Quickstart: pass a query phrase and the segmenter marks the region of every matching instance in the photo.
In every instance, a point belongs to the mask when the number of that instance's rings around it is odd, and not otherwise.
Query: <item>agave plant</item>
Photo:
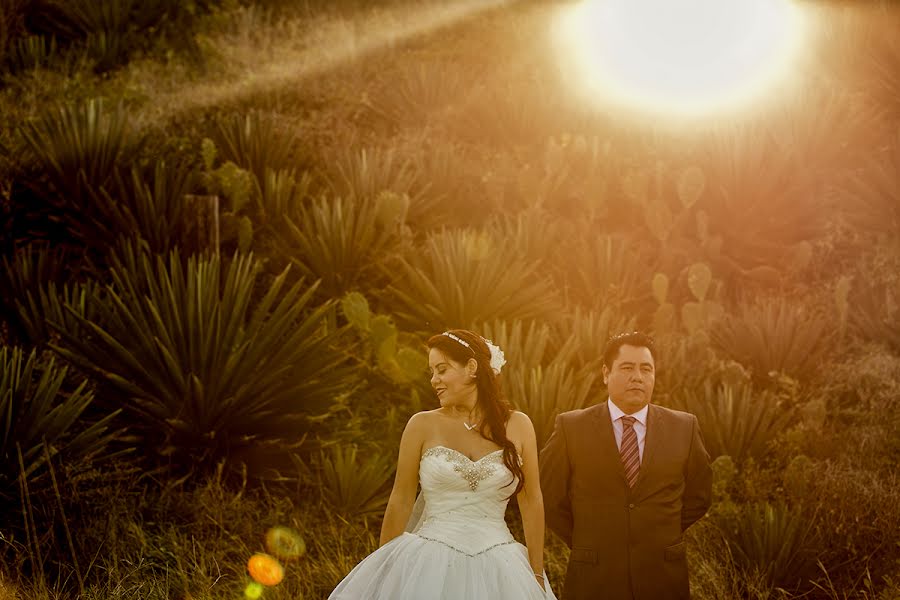
[[[331,296],[336,296],[355,288],[364,282],[370,286],[378,281],[379,267],[404,247],[409,237],[405,222],[409,199],[390,193],[382,193],[378,197],[357,199],[323,198],[300,207],[295,216],[285,218],[285,231],[278,236],[282,250],[305,274],[321,280],[323,292]]]
[[[808,378],[820,364],[822,359],[831,347],[834,333],[831,322],[827,317],[784,298],[778,298],[768,302],[761,298],[757,302],[741,304],[739,315],[725,314],[709,332],[713,344],[729,358],[736,360],[751,370],[754,377],[761,380],[766,379],[773,372],[782,373],[798,379]]]
[[[394,312],[399,322],[416,331],[432,331],[450,327],[466,327],[500,318],[510,320],[545,317],[554,312],[558,300],[547,276],[543,274],[540,263],[525,261],[514,249],[484,232],[465,230],[440,232],[427,238],[421,250],[399,260],[399,269],[394,272],[389,292],[398,303]]]
[[[762,278],[762,274],[753,269],[774,269],[776,274],[782,271],[796,244],[821,238],[825,233],[829,211],[824,203],[821,179],[814,169],[797,173],[798,156],[795,148],[787,143],[778,146],[768,131],[761,126],[748,126],[719,132],[704,147],[706,154],[703,159],[706,188],[715,191],[703,194],[696,204],[696,213],[702,215],[702,229],[708,232],[706,247],[709,261],[715,264],[714,272],[738,276]]]
[[[257,182],[258,188],[257,196],[263,221],[278,229],[285,217],[296,214],[301,209],[301,203],[308,199],[312,182],[311,174],[304,172],[299,176],[292,170],[274,170],[267,168],[263,179]]]
[[[746,571],[762,573],[772,588],[794,589],[803,582],[813,564],[812,524],[808,515],[798,508],[791,508],[784,504],[761,503],[742,506],[735,517],[723,523],[729,545],[736,563]]]
[[[484,324],[478,328],[484,338],[488,339],[503,349],[509,364],[524,367],[533,367],[543,364],[551,346],[552,332],[549,324],[534,321],[527,323],[520,320],[510,321],[496,320]]]
[[[864,279],[853,291],[852,301],[854,309],[850,314],[850,322],[853,329],[865,340],[883,344],[895,352],[900,351],[900,322],[897,317],[900,312],[900,281],[894,272],[888,272],[884,281],[878,281],[873,278],[868,280]]]
[[[339,514],[346,518],[357,516],[381,514],[387,505],[390,481],[394,471],[394,461],[392,456],[377,452],[360,453],[356,445],[342,446],[335,445],[328,451],[323,451],[320,460],[321,489],[324,500]]]
[[[223,459],[233,465],[243,454],[263,445],[295,446],[312,425],[311,417],[324,415],[353,380],[336,345],[342,332],[328,325],[333,311],[330,303],[314,307],[311,303],[316,288],[300,281],[284,291],[287,269],[265,286],[261,297],[254,296],[261,264],[251,256],[238,256],[225,266],[218,257],[183,259],[175,250],[168,258],[131,254],[116,259],[110,270],[111,281],[95,318],[79,317],[81,336],[60,326],[61,342],[53,347],[66,358],[92,373],[108,388],[107,400],[122,407],[148,450],[176,462],[181,467],[207,470]]]
[[[6,52],[5,58],[0,54],[0,58],[4,59],[10,70],[14,72],[48,66],[58,54],[57,43],[55,37],[40,35],[28,35],[14,40]],[[0,39],[0,52],[1,54],[4,45]],[[0,38],[4,36],[0,32]],[[0,30],[4,26],[0,25]]]
[[[65,283],[71,275],[67,271],[76,257],[65,249],[56,248],[52,249],[37,244],[33,244],[19,249],[12,258],[3,257],[0,272],[0,303],[13,338],[23,343],[33,346],[41,345],[50,339],[51,331],[47,324],[48,319],[67,320],[69,315],[59,297],[64,297],[83,312],[86,306],[83,292],[77,290],[76,286]]]
[[[648,285],[653,273],[650,257],[639,241],[616,235],[578,235],[570,238],[563,243],[566,260],[560,265],[568,285],[567,293],[573,301],[586,308],[628,307],[637,301],[648,298],[650,289]]]
[[[863,231],[878,232],[889,237],[900,229],[900,184],[895,175],[900,166],[900,130],[898,130],[890,146],[871,158],[862,170],[851,174],[838,192],[841,207],[849,221]]]
[[[386,191],[408,196],[412,205],[417,204],[429,187],[421,178],[418,165],[410,158],[402,154],[399,147],[369,148],[340,150],[331,162],[332,166],[326,178],[334,194],[340,197],[361,199],[374,198]]]
[[[599,371],[603,351],[610,337],[619,333],[635,330],[634,318],[624,316],[612,307],[607,307],[600,311],[587,311],[577,308],[554,323],[553,334],[554,346],[558,353],[567,353],[572,364],[581,367],[589,367]]]
[[[458,66],[446,62],[442,63],[435,61],[416,61],[412,67],[403,69],[401,73],[392,75],[388,84],[376,97],[372,107],[373,111],[387,120],[393,125],[401,128],[409,126],[421,127],[428,124],[429,118],[450,102],[462,95],[464,84],[471,78],[463,76]]]
[[[755,393],[749,384],[725,383],[715,386],[708,380],[699,391],[687,389],[673,392],[676,405],[696,415],[703,433],[705,446],[712,457],[729,456],[740,465],[748,458],[760,459],[768,452],[769,444],[790,425],[794,417],[792,408],[779,403],[775,396],[767,392]]]
[[[66,331],[77,332],[81,330],[81,318],[96,318],[97,312],[95,308],[102,295],[99,284],[92,280],[81,283],[69,283],[58,285],[52,281],[34,292],[30,291],[16,300],[14,314],[23,339],[36,346],[47,344],[57,337],[52,323],[61,324]]]
[[[265,180],[267,168],[277,171],[293,167],[296,138],[294,134],[279,127],[280,120],[274,115],[256,111],[252,111],[246,114],[233,114],[217,122],[217,126],[213,132],[212,137],[223,161],[230,161],[242,168],[249,170],[260,183]]]
[[[57,365],[53,358],[40,359],[34,349],[26,356],[21,349],[2,346],[0,352],[0,466],[0,499],[7,501],[16,495],[16,479],[21,476],[27,479],[37,478],[45,465],[47,456],[59,456],[72,466],[82,459],[103,458],[108,445],[120,432],[111,430],[111,424],[118,411],[92,423],[82,422],[82,415],[95,398],[85,379],[72,389],[66,387],[68,368]]]
[[[547,366],[523,367],[512,367],[503,377],[505,390],[512,405],[528,415],[532,420],[536,434],[538,448],[542,447],[552,432],[556,417],[559,413],[585,407],[595,400],[591,393],[598,374],[594,369],[574,369],[567,361],[565,355],[557,355]]]
[[[90,99],[83,103],[64,105],[49,112],[39,119],[22,125],[21,132],[27,148],[33,156],[42,172],[48,175],[53,190],[48,191],[48,196],[57,195],[75,204],[74,209],[84,208],[79,205],[89,189],[96,191],[109,186],[114,176],[116,166],[123,162],[135,144],[126,112],[121,104],[110,111],[102,99]]]
[[[96,216],[92,222],[89,231],[100,234],[107,240],[119,237],[143,242],[151,252],[164,254],[177,246],[185,246],[185,195],[191,191],[193,174],[182,167],[171,167],[161,160],[155,164],[151,177],[145,177],[139,168],[133,167],[130,178],[123,177],[117,174],[111,189],[89,190]]]

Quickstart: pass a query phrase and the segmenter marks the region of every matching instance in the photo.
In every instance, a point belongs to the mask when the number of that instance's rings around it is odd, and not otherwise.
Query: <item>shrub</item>
[[[409,237],[405,222],[409,199],[390,193],[383,193],[375,198],[321,198],[300,207],[295,215],[285,219],[285,231],[279,234],[279,244],[283,252],[307,275],[320,280],[323,292],[330,296],[338,296],[362,285],[377,287],[381,273],[380,268],[402,250]]]
[[[648,254],[640,241],[617,235],[602,234],[598,235],[575,235],[563,242],[562,256],[566,257],[561,267],[569,298],[583,307],[601,309],[608,307],[624,311],[634,307],[637,301],[650,299],[649,282],[653,274]]]
[[[313,424],[312,415],[323,415],[353,380],[336,345],[342,332],[328,326],[332,305],[311,306],[316,287],[299,282],[285,290],[286,270],[264,287],[262,297],[253,299],[261,264],[251,257],[237,257],[225,266],[218,257],[182,259],[175,251],[167,259],[131,254],[117,260],[110,270],[111,280],[95,319],[78,318],[87,335],[61,329],[62,342],[56,348],[63,356],[94,374],[107,388],[107,401],[121,406],[150,458],[170,462],[176,470],[204,472],[223,460],[233,467],[239,462],[283,456],[286,448],[298,446]],[[273,465],[261,464],[258,472]]]
[[[3,257],[0,273],[0,305],[3,309],[6,323],[11,327],[13,338],[35,344],[47,337],[35,334],[28,326],[29,318],[18,316],[18,305],[33,303],[42,288],[50,282],[60,281],[65,278],[66,262],[72,258],[64,249],[49,249],[42,245],[32,244],[19,249],[12,258]],[[36,312],[34,316],[40,318],[40,314]]]
[[[0,414],[5,415],[0,425],[0,494],[0,502],[7,504],[15,497],[18,486],[16,480],[22,477],[33,490],[39,475],[46,477],[46,460],[57,456],[72,465],[86,459],[104,459],[112,457],[111,452],[104,455],[108,445],[119,433],[110,429],[115,412],[93,423],[81,422],[82,415],[95,396],[84,379],[70,390],[67,384],[68,368],[57,365],[53,358],[41,359],[34,349],[26,356],[22,349],[3,346],[0,350]],[[43,485],[49,488],[49,484],[44,480]]]
[[[429,236],[421,249],[400,260],[389,289],[390,296],[397,301],[395,314],[400,323],[415,331],[434,331],[452,327],[471,327],[475,324],[500,318],[509,320],[538,318],[552,313],[557,301],[549,280],[542,273],[540,264],[523,260],[514,249],[486,233],[465,230],[440,232]]]
[[[386,191],[408,196],[412,205],[416,205],[427,190],[428,184],[421,180],[418,165],[410,158],[402,153],[401,148],[396,146],[385,148],[371,148],[353,149],[347,148],[337,151],[335,156],[329,159],[330,169],[325,175],[333,193],[339,197],[359,199],[371,199]]]
[[[793,419],[793,408],[782,404],[770,391],[756,393],[749,384],[722,384],[717,386],[707,381],[699,391],[684,389],[673,393],[677,405],[698,417],[705,445],[712,458],[724,455],[729,456],[739,464],[750,458],[762,458],[767,454],[771,441],[784,432]]]
[[[384,453],[379,449],[372,449],[361,454],[355,445],[344,447],[335,445],[329,450],[322,453],[320,460],[321,491],[324,499],[338,514],[346,518],[368,515],[381,515],[387,504],[392,478],[395,468],[395,459],[393,455]]]
[[[599,374],[596,370],[583,368],[579,369],[574,368],[569,364],[565,355],[557,355],[549,364],[530,367],[520,366],[510,367],[503,377],[507,396],[514,407],[527,414],[534,424],[538,448],[542,448],[553,430],[556,417],[559,413],[584,407],[593,402],[592,387]]]
[[[768,301],[762,298],[755,302],[742,304],[737,315],[727,314],[712,327],[710,334],[713,344],[729,358],[736,360],[749,369],[754,378],[764,381],[772,372],[785,374],[801,380],[807,380],[813,375],[832,346],[834,332],[827,317],[785,298],[777,298]]]
[[[760,573],[772,589],[776,587],[795,590],[803,583],[811,572],[813,562],[811,549],[813,541],[813,529],[808,515],[799,509],[780,504],[763,503],[740,506],[735,514],[721,521],[736,564],[746,573]]]
[[[267,168],[276,171],[293,167],[295,148],[297,140],[294,134],[279,127],[279,120],[276,115],[255,110],[244,114],[232,114],[217,121],[212,138],[223,162],[229,161],[251,172],[256,178],[257,182],[265,181]]]
[[[119,162],[134,143],[125,110],[120,103],[114,110],[108,109],[102,99],[90,99],[82,104],[68,104],[47,112],[43,117],[22,126],[21,133],[28,149],[42,171],[48,174],[55,193],[69,195],[84,186],[97,190],[109,183]]]

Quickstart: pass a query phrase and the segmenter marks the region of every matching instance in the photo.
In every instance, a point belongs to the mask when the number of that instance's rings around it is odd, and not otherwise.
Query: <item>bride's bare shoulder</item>
[[[421,411],[416,413],[411,416],[407,423],[407,429],[421,429],[430,427],[440,416],[439,409],[433,409],[435,410]]]
[[[507,437],[518,444],[523,441],[528,439],[534,436],[534,427],[530,418],[524,413],[520,411],[512,411],[507,422]]]

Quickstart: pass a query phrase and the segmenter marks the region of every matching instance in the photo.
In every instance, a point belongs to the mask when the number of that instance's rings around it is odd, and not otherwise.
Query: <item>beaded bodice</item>
[[[419,474],[425,506],[422,524],[416,533],[422,537],[440,542],[469,555],[478,554],[496,546],[514,541],[505,523],[504,516],[509,497],[515,489],[515,479],[503,462],[502,451],[492,452],[475,461],[455,450],[440,445],[426,450],[420,460]]]

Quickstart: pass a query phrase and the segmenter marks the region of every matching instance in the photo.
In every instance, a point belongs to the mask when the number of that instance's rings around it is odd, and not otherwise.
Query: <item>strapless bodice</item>
[[[426,449],[420,460],[419,474],[425,506],[422,521],[416,533],[422,537],[443,543],[469,555],[475,555],[498,545],[515,542],[504,520],[509,497],[515,489],[516,483],[514,476],[504,464],[501,450],[494,451],[474,461],[458,451],[442,446]]]

